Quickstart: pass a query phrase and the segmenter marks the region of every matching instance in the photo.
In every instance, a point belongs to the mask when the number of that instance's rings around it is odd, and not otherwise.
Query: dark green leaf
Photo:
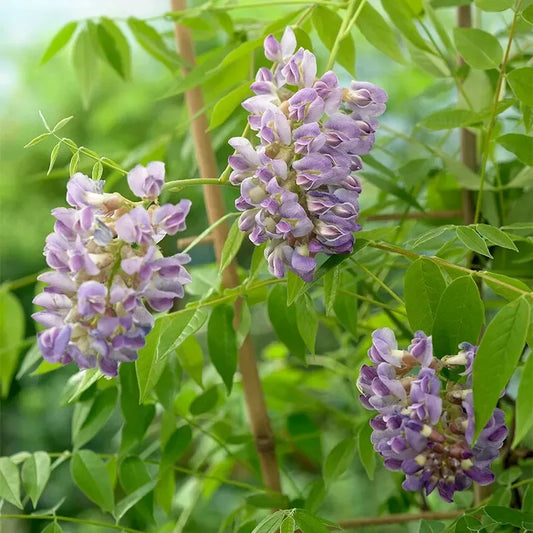
[[[304,533],[328,533],[331,531],[323,523],[322,521],[308,512],[302,509],[297,509],[294,513],[294,517],[296,524],[300,529]]]
[[[41,533],[63,533],[63,531],[59,524],[57,522],[53,522],[49,524],[46,527]]]
[[[393,30],[389,26],[376,9],[367,2],[364,5],[357,19],[356,23],[358,28],[366,39],[375,47],[396,61],[404,64],[404,59],[400,48]]]
[[[157,483],[157,479],[155,479],[148,482],[137,489],[118,502],[115,508],[114,515],[117,521],[120,521],[121,519],[126,513],[129,510],[152,491]]]
[[[480,234],[491,243],[498,246],[512,250],[517,251],[518,250],[512,239],[504,232],[496,227],[485,224],[477,224],[475,228],[479,234]]]
[[[24,338],[25,324],[24,312],[22,306],[17,298],[9,292],[4,290],[0,290],[0,316],[3,318],[0,322],[0,384],[1,396],[5,398],[9,392],[11,383],[18,364],[18,357],[20,350],[20,345]]]
[[[287,273],[287,305],[289,306],[293,304],[299,297],[306,293],[310,285],[301,278],[301,277],[289,270]]]
[[[413,331],[422,330],[428,335],[432,333],[434,320],[438,305],[443,292],[446,288],[446,283],[443,275],[439,267],[429,259],[419,258],[407,270],[404,281],[404,290],[406,309],[409,321]]]
[[[130,48],[128,42],[116,24],[110,18],[102,17],[100,22],[97,26],[97,33],[99,42],[102,49],[107,60],[113,69],[124,79],[130,79],[131,65]]]
[[[234,311],[232,306],[227,304],[216,306],[212,311],[208,322],[207,335],[207,341],[210,358],[217,371],[221,377],[227,389],[228,394],[232,393],[233,377],[237,367],[237,349],[236,336],[233,324]]]
[[[96,85],[97,77],[98,60],[97,53],[94,49],[92,39],[88,28],[84,28],[79,34],[74,44],[72,59],[84,107],[88,107],[94,89]]]
[[[23,508],[20,498],[20,481],[19,470],[16,464],[10,459],[6,457],[0,457],[0,499],[6,500],[20,509],[24,509]]]
[[[533,25],[533,4],[530,4],[523,10],[521,14],[523,19],[530,24]]]
[[[343,327],[356,339],[358,335],[357,320],[358,301],[356,297],[351,294],[347,294],[343,289],[345,285],[343,282],[337,292],[333,306],[334,313]]]
[[[102,460],[93,452],[89,450],[81,450],[73,454],[71,462],[71,473],[73,480],[86,496],[105,511],[112,512],[114,505],[114,497],[108,473]]]
[[[41,60],[41,64],[44,64],[57,54],[70,40],[74,33],[77,27],[78,22],[74,21],[68,23],[61,28],[56,34],[53,38],[43,55]]]
[[[34,508],[35,508],[40,497],[48,481],[51,471],[51,461],[49,455],[41,450],[32,454],[24,463],[22,469],[22,480],[25,491],[30,498]]]
[[[160,469],[160,473],[164,472],[167,469],[172,468],[187,450],[192,440],[192,432],[190,426],[185,425],[176,429],[172,434],[166,443],[163,452]]]
[[[443,523],[430,520],[421,520],[420,526],[419,533],[443,533],[446,527]]]
[[[286,495],[273,493],[271,494],[259,493],[261,494],[253,494],[246,497],[246,503],[254,507],[263,508],[282,508],[288,506],[289,501]]]
[[[408,0],[381,0],[382,6],[387,13],[391,21],[410,42],[415,46],[430,53],[431,50],[425,40],[420,35],[413,20],[416,14]]]
[[[497,138],[496,141],[507,150],[515,154],[520,161],[529,166],[533,166],[533,136],[515,133],[509,133]]]
[[[473,368],[473,391],[475,422],[475,432],[476,438],[487,423],[499,399],[501,393],[507,384],[516,367],[523,349],[529,324],[530,307],[524,299],[520,298],[504,306],[489,324],[484,334],[475,358]]]
[[[280,533],[294,533],[296,525],[294,518],[291,515],[283,520],[282,525],[281,523]]]
[[[499,42],[496,37],[489,33],[479,29],[469,28],[462,28],[456,27],[454,30],[454,37],[456,46],[459,53],[463,58],[467,64],[474,68],[483,70],[487,69],[496,68],[500,65],[503,55],[503,50]]]
[[[353,437],[350,437],[338,443],[330,452],[326,458],[324,463],[323,474],[324,480],[327,485],[337,478],[346,471],[352,462],[356,447],[357,440]]]
[[[277,285],[271,291],[268,300],[268,314],[272,325],[277,336],[287,347],[292,354],[302,359],[305,357],[305,344],[298,332],[296,316],[296,311],[295,306],[287,307],[286,303],[287,299],[287,290],[285,286]]]
[[[484,321],[484,308],[476,284],[470,276],[463,276],[454,280],[443,292],[436,312],[433,329],[434,354],[439,358],[448,355],[456,354],[460,343],[465,342],[476,344]]]
[[[524,522],[533,522],[533,513],[525,513],[516,509],[511,509],[506,507],[494,506],[487,506],[482,509],[489,517],[500,524],[509,524],[515,527],[520,528]]]
[[[114,410],[117,397],[117,391],[116,387],[111,387],[100,392],[92,399],[77,403],[75,407],[72,422],[72,440],[75,448],[79,448],[94,437],[107,422]]]
[[[533,355],[530,353],[523,368],[516,400],[516,425],[513,443],[513,447],[519,444],[533,426]]]
[[[488,257],[492,257],[489,251],[486,243],[484,239],[477,233],[473,227],[461,226],[456,228],[457,236],[460,240],[468,249],[480,254],[484,255]]]
[[[218,388],[217,386],[213,386],[195,398],[194,399],[189,406],[189,410],[192,415],[197,416],[213,409],[216,405],[219,399]]]
[[[324,274],[323,278],[324,288],[324,297],[326,312],[327,316],[331,314],[333,310],[335,301],[340,283],[340,268],[332,268]]]
[[[244,232],[240,231],[238,224],[238,220],[235,220],[230,229],[221,254],[219,272],[223,272],[224,270],[231,262],[237,254],[242,244],[245,234]]]
[[[172,50],[167,47],[159,33],[151,26],[142,20],[131,17],[128,20],[128,25],[133,35],[141,47],[148,53],[172,71],[176,70],[182,62],[179,56]]]
[[[376,464],[376,458],[371,439],[372,429],[368,421],[366,421],[361,426],[358,433],[358,439],[357,439],[359,455],[362,463],[370,480],[374,480],[374,475]]]
[[[326,7],[319,5],[315,7],[312,18],[313,24],[321,40],[329,51],[331,51],[341,26],[342,20],[338,14]],[[350,74],[354,74],[355,68],[355,46],[351,35],[347,35],[340,43],[336,59],[338,63],[344,67]]]
[[[114,513],[115,517],[119,520],[119,515],[124,515],[130,508],[134,506],[136,511],[149,523],[153,523],[153,495],[150,494],[158,480],[152,480],[146,464],[137,456],[129,456],[122,461],[119,468],[118,475],[121,486],[127,496],[116,505]]]
[[[245,81],[224,95],[214,106],[209,125],[209,131],[224,123],[234,112],[236,108],[240,106],[244,99],[245,99],[251,94],[250,83],[249,81]],[[241,236],[241,243],[244,235],[239,229],[239,233]],[[234,226],[237,225],[237,221],[235,221]]]
[[[305,294],[295,302],[296,312],[297,328],[300,335],[310,352],[314,355],[315,353],[315,347],[316,337],[318,330],[318,317],[312,301],[309,295]]]

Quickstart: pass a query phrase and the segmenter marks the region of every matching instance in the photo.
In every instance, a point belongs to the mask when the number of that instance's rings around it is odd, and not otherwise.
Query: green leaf
[[[431,50],[426,42],[421,36],[413,20],[416,14],[407,0],[381,0],[381,3],[384,9],[387,13],[391,21],[410,42],[415,46],[430,53]]]
[[[72,421],[72,440],[75,448],[79,448],[94,437],[106,423],[109,419],[114,410],[118,392],[116,387],[110,387],[100,392],[93,398],[76,404]]]
[[[511,301],[519,297],[520,293],[499,284],[489,278],[485,278],[484,282],[496,293],[508,300]],[[500,274],[490,272],[490,277],[529,293],[531,289],[526,284],[514,278]]]
[[[210,358],[217,371],[221,377],[227,389],[228,394],[232,393],[233,377],[237,367],[237,349],[236,336],[233,324],[234,311],[232,306],[227,304],[216,306],[212,311],[208,322],[207,335],[207,341]]]
[[[74,117],[73,115],[68,117],[67,117],[60,120],[54,127],[52,131],[55,132],[59,131],[61,129],[71,121]]]
[[[32,454],[24,463],[22,469],[22,480],[25,491],[30,498],[34,508],[36,507],[39,499],[49,479],[51,471],[51,461],[49,455],[41,450]]]
[[[262,493],[257,494],[253,494],[246,497],[246,503],[249,505],[260,508],[275,508],[286,507],[289,502],[287,496],[277,493],[268,494]]]
[[[115,508],[114,512],[114,516],[117,521],[120,521],[121,519],[126,513],[129,510],[148,494],[153,491],[157,483],[157,478],[148,482],[137,489],[118,502]]]
[[[133,365],[120,365],[119,369],[120,385],[120,404],[125,423],[122,429],[122,436],[120,450],[123,453],[129,451],[134,445],[142,440],[151,422],[155,415],[155,405],[142,405],[139,401],[139,391],[135,369]]]
[[[288,516],[288,517],[284,519],[281,525],[280,529],[280,533],[294,533],[296,526],[295,520],[292,516]]]
[[[301,277],[289,270],[287,273],[287,305],[290,306],[307,291],[310,286],[310,284],[304,281]]]
[[[70,467],[73,480],[80,489],[88,498],[105,511],[112,512],[114,505],[114,498],[110,480],[105,465],[98,455],[89,450],[81,450],[73,454]]]
[[[302,509],[297,509],[294,513],[294,517],[296,524],[300,529],[304,533],[330,533],[330,530],[324,525],[322,521],[308,512]]]
[[[233,260],[237,254],[242,244],[245,235],[246,234],[239,229],[238,220],[235,220],[230,229],[222,250],[220,262],[219,273],[222,273],[225,269]]]
[[[439,302],[443,293],[446,288],[446,282],[440,269],[435,263],[428,259],[423,258],[419,258],[411,264],[406,273],[404,280],[404,288],[405,302],[408,319],[413,331],[422,330],[428,335],[432,334],[434,320]]]
[[[431,520],[421,520],[420,525],[419,533],[443,533],[447,527],[443,523]]]
[[[59,524],[57,522],[53,522],[49,524],[46,527],[41,533],[63,533],[63,531]]]
[[[50,133],[43,133],[29,141],[24,147],[24,148],[28,148],[34,145],[39,143],[46,138],[50,136]]]
[[[184,425],[175,430],[165,444],[162,456],[160,470],[160,474],[166,470],[173,467],[176,463],[183,455],[187,450],[192,440],[192,432],[190,426]]]
[[[143,460],[136,456],[128,456],[120,464],[118,474],[121,486],[127,496],[116,505],[114,515],[117,520],[120,519],[119,515],[124,515],[132,506],[141,515],[146,522],[150,523],[154,523],[153,513],[154,509],[153,494],[150,494],[158,481],[152,479],[147,467]]]
[[[280,510],[266,516],[253,530],[252,533],[276,533],[284,519],[286,514],[286,510]]]
[[[533,523],[533,513],[526,513],[519,511],[519,510],[501,506],[487,506],[482,509],[491,519],[501,524],[509,524],[517,528],[523,527],[523,523]]]
[[[145,51],[172,71],[176,70],[182,63],[180,57],[172,50],[167,47],[159,33],[151,26],[142,20],[130,17],[127,22],[130,29],[134,37],[139,44]]]
[[[0,385],[1,397],[5,398],[9,395],[10,386],[18,364],[18,357],[20,350],[20,345],[24,338],[25,326],[25,322],[24,311],[18,299],[8,291],[0,290],[0,315],[2,319],[0,322]]]
[[[176,352],[178,360],[181,366],[189,375],[192,379],[202,387],[203,386],[202,382],[203,366],[204,362],[203,357],[203,352],[201,346],[193,335],[191,335],[184,340],[177,348]]]
[[[327,485],[337,478],[346,471],[352,462],[356,447],[357,442],[355,438],[350,437],[338,443],[330,452],[326,458],[324,463],[323,474],[324,480]]]
[[[91,175],[92,179],[96,181],[101,179],[103,172],[103,167],[102,163],[99,160],[95,162],[93,166]]]
[[[42,57],[41,61],[41,65],[47,62],[53,57],[69,42],[75,31],[77,27],[78,23],[75,21],[68,23],[61,28],[56,34],[45,51]]]
[[[310,352],[314,355],[315,353],[315,347],[316,337],[318,330],[318,317],[311,298],[309,295],[305,294],[295,302],[296,310],[297,328],[300,335]]]
[[[197,416],[209,411],[213,409],[217,404],[219,397],[218,390],[218,386],[213,386],[208,389],[204,392],[195,398],[191,403],[189,407],[189,411],[192,415]]]
[[[340,268],[333,268],[325,273],[323,277],[324,289],[324,297],[326,313],[327,315],[331,314],[334,308],[334,304],[336,299],[338,290],[340,283]]]
[[[434,353],[438,358],[448,355],[456,354],[460,343],[465,342],[476,344],[484,321],[484,309],[475,281],[469,276],[464,276],[455,279],[443,292],[435,315],[433,330]]]
[[[523,368],[516,400],[516,425],[514,438],[512,446],[517,446],[533,426],[533,355],[530,353]]]
[[[498,12],[506,10],[514,6],[515,0],[475,0],[476,7],[484,11],[491,12]]]
[[[446,168],[452,174],[459,184],[460,186],[469,190],[479,190],[480,182],[479,176],[462,163],[453,157],[442,155],[442,158]],[[484,186],[484,190],[492,190],[495,188],[486,183]]]
[[[129,43],[117,25],[110,19],[106,17],[102,17],[97,25],[97,30],[98,40],[103,50],[105,56],[108,62],[115,71],[124,79],[129,79],[131,72],[131,60]]]
[[[509,133],[497,138],[496,141],[507,150],[515,154],[520,161],[529,166],[533,166],[533,136],[523,135],[525,134]]]
[[[86,27],[79,33],[74,45],[72,57],[73,65],[78,82],[84,108],[88,108],[97,80],[98,58],[97,53],[94,49],[92,40],[89,29]]]
[[[488,257],[492,257],[489,251],[486,243],[484,239],[477,233],[473,227],[465,226],[460,226],[456,228],[456,232],[457,236],[460,240],[468,249],[480,254],[484,255]]]
[[[53,148],[51,152],[49,166],[47,171],[47,175],[49,175],[53,168],[61,145],[61,141],[59,141]]]
[[[474,111],[463,109],[455,109],[445,109],[434,112],[419,123],[422,126],[428,129],[437,130],[450,129],[469,126],[481,122],[480,115]]]
[[[371,440],[372,429],[368,421],[365,421],[361,426],[358,433],[358,439],[357,439],[359,455],[361,462],[365,469],[370,480],[374,480],[374,475],[376,464],[376,457]]]
[[[312,19],[313,25],[320,39],[330,52],[333,48],[336,38],[341,26],[342,20],[339,15],[325,6],[317,5],[313,12]],[[352,36],[348,35],[340,42],[339,49],[337,54],[336,61],[346,69],[350,74],[354,74],[355,64],[355,47]]]
[[[454,30],[454,39],[458,51],[468,65],[474,68],[483,70],[487,69],[496,68],[500,65],[503,57],[503,50],[497,38],[491,34],[480,29],[455,27]]]
[[[533,4],[531,4],[524,9],[521,14],[523,19],[530,24],[533,25]]]
[[[473,392],[475,420],[475,439],[489,420],[503,390],[507,384],[516,367],[523,349],[529,324],[530,308],[525,299],[521,298],[511,302],[501,309],[487,327],[480,344],[473,365]]]
[[[296,316],[296,310],[294,306],[288,307],[286,303],[287,299],[287,290],[285,286],[277,285],[270,292],[267,305],[270,321],[277,336],[287,347],[292,354],[301,359],[305,358],[305,344],[298,332]]]
[[[80,158],[79,151],[76,151],[73,155],[69,164],[69,175],[72,176],[76,173],[77,166]]]
[[[357,318],[358,302],[356,298],[350,294],[345,293],[342,288],[345,284],[341,284],[341,288],[338,290],[334,301],[333,308],[335,314],[342,326],[356,339],[358,335]]]
[[[356,24],[358,28],[369,43],[399,63],[404,63],[404,58],[394,33],[387,23],[375,8],[373,8],[367,1],[364,5],[357,19]]]
[[[61,399],[61,403],[71,403],[77,400],[81,395],[85,391],[100,379],[103,375],[98,368],[93,368],[84,370],[77,373],[70,377],[64,389]]]
[[[24,509],[23,508],[20,498],[20,483],[19,470],[16,464],[10,459],[6,457],[0,457],[0,498],[11,503],[20,509]]]
[[[383,191],[393,195],[415,208],[421,211],[425,211],[419,203],[412,195],[403,188],[392,181],[384,178],[372,172],[373,173],[367,171],[365,174],[365,179],[370,183]]]
[[[477,224],[475,227],[476,231],[480,234],[491,243],[498,246],[512,250],[518,251],[518,249],[511,238],[504,232],[498,228],[489,225],[483,224]]]
[[[226,121],[234,112],[236,108],[240,106],[244,99],[245,99],[251,94],[250,83],[249,81],[245,81],[224,95],[214,106],[208,129],[211,130],[226,122]],[[244,236],[244,233],[238,232]],[[233,224],[236,225],[237,221]]]

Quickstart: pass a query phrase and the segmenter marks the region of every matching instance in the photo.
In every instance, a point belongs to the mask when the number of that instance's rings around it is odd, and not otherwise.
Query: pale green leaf
[[[20,498],[20,481],[19,470],[17,466],[10,458],[4,457],[0,457],[0,498],[11,503],[20,509],[24,509],[23,508]]]
[[[459,53],[463,58],[467,64],[474,68],[483,70],[487,69],[496,68],[500,65],[503,57],[503,50],[497,38],[491,34],[482,30],[473,28],[462,28],[456,27],[454,30],[454,37],[456,46]]]
[[[41,65],[47,62],[53,57],[69,42],[75,31],[77,27],[77,22],[73,21],[68,23],[61,28],[56,34],[53,38],[43,55],[41,61]]]
[[[214,106],[209,125],[209,130],[211,130],[226,122],[226,121],[234,112],[236,108],[240,106],[243,101],[251,94],[250,83],[249,81],[245,81],[224,95]]]
[[[488,257],[492,257],[488,249],[487,245],[485,241],[476,231],[473,227],[465,226],[460,226],[456,228],[457,236],[462,243],[470,250]]]

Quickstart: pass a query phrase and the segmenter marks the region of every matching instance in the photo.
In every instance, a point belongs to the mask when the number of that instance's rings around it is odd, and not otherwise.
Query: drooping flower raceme
[[[229,144],[238,152],[228,158],[232,170],[230,182],[240,186],[241,194],[235,206],[243,212],[239,221],[240,230],[249,232],[250,240],[257,245],[267,242],[265,253],[271,274],[282,278],[288,268],[308,282],[312,279],[316,266],[315,255],[320,252],[327,254],[347,253],[353,249],[355,231],[361,229],[357,222],[359,210],[358,198],[361,191],[360,180],[353,174],[362,168],[360,156],[368,153],[374,142],[377,125],[376,117],[384,113],[387,96],[384,90],[370,83],[353,81],[348,88],[341,88],[336,75],[331,70],[318,79],[315,55],[301,47],[296,51],[296,40],[292,28],[287,28],[280,43],[270,34],[264,41],[265,56],[274,63],[272,70],[260,68],[251,87],[256,95],[243,102],[243,107],[250,112],[249,125],[257,133],[258,141],[255,146],[245,137],[230,138]]]
[[[374,330],[372,346],[368,352],[373,365],[363,365],[357,382],[362,404],[368,409],[378,411],[378,416],[369,421],[373,429],[372,442],[375,450],[385,458],[385,466],[391,470],[401,470],[407,475],[402,488],[412,491],[424,490],[429,495],[436,487],[442,499],[451,503],[455,491],[466,490],[474,480],[482,485],[491,483],[495,478],[489,467],[497,456],[507,434],[503,411],[496,409],[474,445],[474,415],[471,385],[473,360],[478,348],[468,343],[461,343],[459,353],[439,360],[433,356],[432,339],[419,330],[407,350],[399,350],[393,331],[387,328]],[[461,374],[466,377],[465,383],[447,381],[443,388],[440,372],[443,368],[455,369],[463,366],[466,370]]]
[[[73,207],[53,209],[52,213],[56,220],[53,232],[47,237],[44,252],[48,264],[53,270],[41,274],[38,279],[48,284],[34,300],[35,304],[46,309],[34,314],[33,318],[47,328],[38,334],[38,344],[43,357],[50,362],[68,363],[73,360],[82,369],[98,366],[108,377],[116,375],[119,362],[136,360],[138,350],[144,346],[146,336],[154,324],[154,319],[150,311],[166,311],[173,305],[174,299],[184,297],[183,285],[191,280],[183,265],[190,260],[186,253],[164,258],[157,245],[166,234],[172,235],[185,229],[185,219],[190,207],[190,200],[181,200],[177,205],[167,204],[160,206],[155,202],[146,207],[159,196],[164,182],[164,163],[152,161],[146,168],[139,165],[129,172],[127,179],[131,190],[144,201],[136,204],[116,193],[103,193],[104,181],[94,181],[80,173],[74,174],[67,184],[67,202]]]

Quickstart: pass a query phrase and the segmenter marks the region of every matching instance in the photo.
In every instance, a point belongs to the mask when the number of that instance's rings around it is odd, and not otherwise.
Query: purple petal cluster
[[[357,384],[360,391],[360,399],[365,408],[377,411],[379,415],[369,421],[373,430],[371,439],[375,450],[383,456],[385,465],[389,470],[402,470],[406,476],[403,488],[410,491],[425,490],[427,495],[436,489],[443,500],[451,502],[455,491],[466,490],[474,480],[482,485],[491,483],[495,478],[489,466],[497,458],[507,434],[503,412],[498,407],[474,444],[474,415],[471,385],[472,365],[478,347],[462,342],[458,354],[438,360],[433,355],[431,338],[418,331],[407,350],[399,350],[394,334],[389,328],[381,328],[372,333],[373,342],[368,354],[373,365],[363,365]],[[466,367],[463,375],[467,377],[464,383],[447,381],[446,387],[441,386],[445,379],[439,374],[444,368]]]
[[[237,152],[228,159],[233,171],[230,176],[231,184],[240,185],[241,194],[236,203],[237,209],[243,211],[239,223],[240,230],[249,233],[250,240],[257,245],[267,242],[265,253],[271,274],[282,278],[288,268],[306,281],[312,280],[316,266],[315,255],[320,252],[327,254],[349,253],[354,247],[354,232],[361,228],[358,224],[360,181],[353,174],[362,168],[360,156],[368,153],[374,143],[377,124],[376,117],[384,113],[387,96],[384,90],[370,83],[353,81],[348,88],[341,88],[337,77],[331,70],[317,79],[316,57],[303,47],[296,50],[296,40],[292,29],[288,26],[280,43],[271,34],[264,41],[265,56],[274,63],[272,70],[261,67],[251,88],[257,94],[241,104],[250,114],[248,120],[258,139],[254,144],[244,137],[231,138],[229,143]]]
[[[80,173],[74,174],[67,184],[67,201],[71,207],[54,209],[52,213],[56,220],[53,232],[47,237],[44,253],[51,270],[40,275],[38,279],[47,284],[42,293],[36,296],[33,303],[45,309],[34,314],[33,318],[47,329],[38,333],[38,346],[46,361],[65,364],[74,361],[82,369],[97,367],[108,376],[116,375],[119,362],[136,360],[138,350],[144,346],[146,336],[153,326],[154,320],[151,311],[165,311],[171,308],[175,299],[183,297],[185,284],[191,280],[183,265],[190,260],[186,253],[164,258],[157,245],[166,234],[172,235],[185,229],[185,219],[190,207],[190,200],[181,200],[177,205],[152,203],[160,194],[164,180],[164,163],[152,162],[145,167],[137,166],[128,175],[128,183],[132,191],[145,201],[133,203],[117,193],[109,194],[103,192],[104,181],[94,181]]]

